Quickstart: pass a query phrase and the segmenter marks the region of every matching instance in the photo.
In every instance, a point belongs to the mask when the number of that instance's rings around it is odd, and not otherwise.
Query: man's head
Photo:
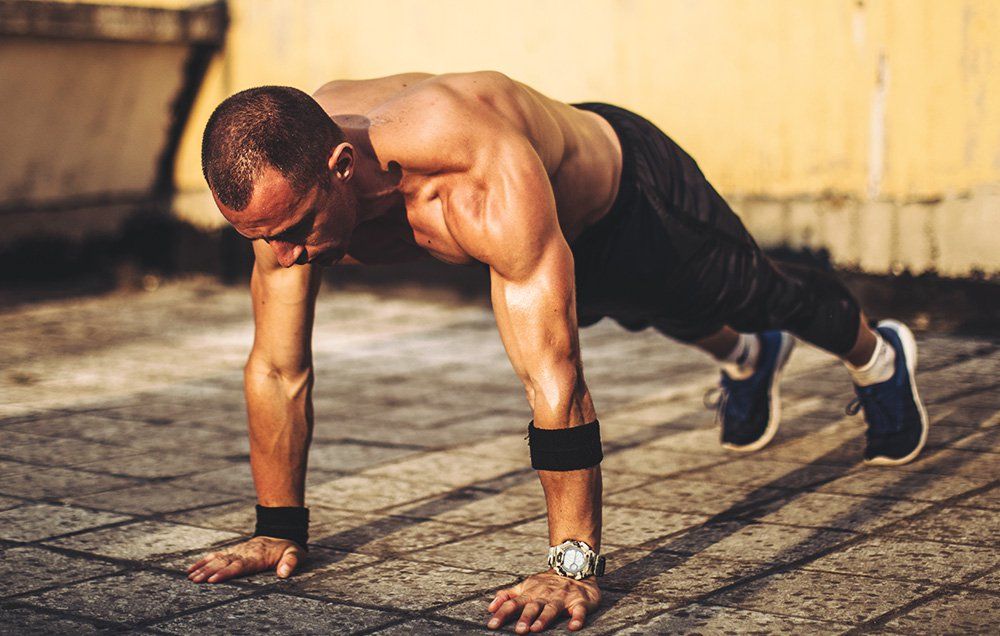
[[[216,108],[206,126],[202,147],[203,173],[221,212],[239,233],[251,239],[263,238],[268,241],[283,266],[310,261],[331,262],[342,256],[357,220],[357,199],[349,182],[354,172],[354,154],[343,133],[316,101],[302,91],[288,87],[266,86],[246,90],[229,97]]]

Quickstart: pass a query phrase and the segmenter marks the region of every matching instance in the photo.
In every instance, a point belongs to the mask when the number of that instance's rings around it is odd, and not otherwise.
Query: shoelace
[[[716,386],[707,390],[703,396],[703,403],[706,409],[715,410],[715,425],[721,424],[723,414],[729,394],[722,386]]]
[[[861,411],[862,407],[861,401],[859,397],[855,397],[846,405],[844,411],[846,415],[851,416],[857,415]]]
[[[891,420],[884,405],[878,399],[874,391],[870,391],[858,395],[847,404],[844,410],[846,415],[853,416],[857,414],[863,409],[868,427],[868,435],[873,436],[887,435],[893,432],[886,426]]]
[[[725,398],[726,393],[721,386],[714,386],[706,391],[703,396],[703,403],[706,409],[716,409]]]

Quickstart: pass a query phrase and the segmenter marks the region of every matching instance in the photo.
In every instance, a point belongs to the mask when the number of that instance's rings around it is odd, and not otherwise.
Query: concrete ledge
[[[225,2],[216,2],[189,9],[167,9],[97,4],[69,4],[61,2],[10,0],[0,0],[0,35],[151,43],[202,44],[217,46],[223,43],[227,22]]]
[[[995,228],[1000,227],[1000,188],[983,188],[963,195],[924,201],[861,201],[845,197],[808,198],[779,200],[732,196],[727,198],[761,245],[766,248],[785,248],[827,253],[835,265],[874,274],[930,273],[948,277],[1000,277]]]

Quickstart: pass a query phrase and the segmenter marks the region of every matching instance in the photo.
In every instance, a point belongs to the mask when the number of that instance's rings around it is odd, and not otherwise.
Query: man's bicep
[[[537,168],[527,161],[506,174],[503,185],[493,188],[488,198],[487,217],[481,225],[478,250],[491,269],[491,296],[500,333],[515,370],[526,383],[536,385],[542,376],[562,375],[561,369],[575,367],[578,355],[573,256],[560,228],[551,189],[539,163]]]
[[[255,262],[251,278],[251,288],[255,325],[255,335],[250,364],[262,366],[269,370],[290,373],[305,371],[311,364],[311,336],[316,298],[320,284],[320,267],[311,265],[301,265],[285,268],[278,264],[270,248],[262,241],[254,241]]]

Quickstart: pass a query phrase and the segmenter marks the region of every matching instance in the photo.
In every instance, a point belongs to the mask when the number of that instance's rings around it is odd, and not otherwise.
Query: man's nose
[[[281,266],[287,268],[295,265],[304,250],[303,246],[279,240],[272,240],[270,244]]]

